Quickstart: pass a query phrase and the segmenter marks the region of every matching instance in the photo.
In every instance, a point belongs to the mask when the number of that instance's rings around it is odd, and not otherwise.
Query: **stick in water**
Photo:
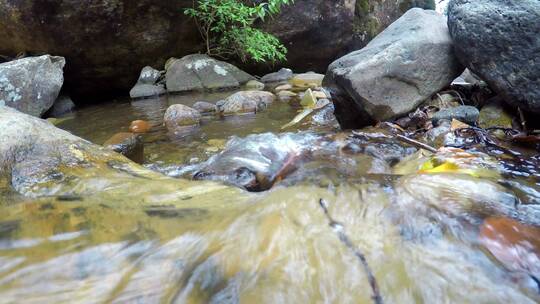
[[[397,134],[399,135],[396,135],[397,139],[401,141],[416,147],[419,148],[435,153],[437,152],[437,149],[428,145],[412,139],[402,135]]]
[[[323,199],[319,199],[319,204],[323,210],[325,215],[329,221],[329,224],[339,236],[339,238],[344,245],[353,252],[356,257],[358,258],[366,272],[368,279],[370,285],[373,293],[372,298],[375,304],[383,304],[383,302],[376,279],[371,269],[368,264],[364,254],[357,249],[353,244],[349,237],[345,234],[343,225],[339,223],[332,219],[331,215],[329,214],[327,202]]]

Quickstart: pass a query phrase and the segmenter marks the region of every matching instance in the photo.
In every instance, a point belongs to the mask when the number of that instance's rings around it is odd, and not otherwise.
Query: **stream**
[[[147,120],[154,128],[143,136],[145,152],[144,167],[176,179],[185,186],[180,198],[170,203],[169,182],[149,181],[147,187],[131,187],[128,181],[116,191],[85,196],[27,198],[11,192],[8,181],[0,178],[0,303],[86,303],[505,303],[536,303],[540,301],[540,159],[536,150],[511,145],[504,148],[477,144],[465,136],[450,135],[445,139],[447,146],[432,154],[396,139],[390,128],[383,126],[343,132],[331,124],[314,123],[312,119],[284,131],[280,128],[294,118],[300,108],[277,101],[261,113],[221,118],[204,117],[201,127],[181,136],[170,135],[163,126],[163,115],[170,104],[181,103],[189,106],[200,100],[216,102],[231,93],[182,95],[135,101],[119,100],[82,108],[56,125],[94,143],[101,144],[117,132],[127,132],[131,120]],[[207,186],[224,188],[207,195],[198,195],[198,190]],[[376,280],[377,291],[370,282],[370,275]]]

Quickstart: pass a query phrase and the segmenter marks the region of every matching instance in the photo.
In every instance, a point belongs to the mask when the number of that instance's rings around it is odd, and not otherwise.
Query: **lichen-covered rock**
[[[141,137],[142,136],[127,132],[122,132],[114,135],[105,142],[103,146],[123,155],[135,162],[141,164],[144,162],[144,145]]]
[[[37,57],[29,57],[0,64],[0,106],[5,105],[16,109],[24,113],[39,117],[51,108],[58,96],[64,80],[63,75],[63,69],[65,62],[63,57],[45,55]]]
[[[224,104],[220,108],[221,112],[225,115],[255,113],[262,110],[266,109],[269,105],[275,101],[276,97],[275,95],[269,92],[261,91],[240,91],[226,98]]]
[[[271,83],[288,81],[289,79],[293,77],[293,72],[291,69],[285,68],[281,68],[279,71],[267,74],[262,77],[261,80],[264,83]]]
[[[163,73],[149,66],[145,66],[141,71],[137,83],[142,84],[156,84]]]
[[[451,35],[455,42],[456,53],[460,61],[483,80],[494,90],[503,97],[507,103],[531,112],[540,113],[540,61],[539,57],[540,49],[540,0],[455,0],[450,3],[448,10],[448,23]]]
[[[193,54],[173,61],[168,68],[166,72],[166,88],[170,92],[207,91],[236,88],[254,78],[236,67],[228,63],[214,59],[206,55],[198,54]]]
[[[336,115],[342,127],[353,128],[365,126],[377,121],[382,121],[403,115],[414,109],[433,94],[451,83],[463,70],[453,53],[453,44],[448,31],[445,17],[435,12],[416,8],[409,11],[380,34],[363,49],[353,52],[337,60],[330,65],[324,81],[325,86],[331,89],[336,110]]]
[[[174,132],[187,127],[191,127],[199,125],[201,118],[201,114],[196,110],[187,106],[180,104],[174,104],[169,107],[166,111],[164,118],[164,123],[166,127],[170,132]]]

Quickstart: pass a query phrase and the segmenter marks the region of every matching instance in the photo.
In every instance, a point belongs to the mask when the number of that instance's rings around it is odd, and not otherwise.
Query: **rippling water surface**
[[[0,303],[373,303],[374,291],[368,280],[369,271],[374,275],[383,303],[534,303],[539,301],[540,255],[540,184],[535,151],[523,151],[519,161],[507,155],[474,149],[468,151],[440,150],[434,157],[392,139],[373,140],[385,130],[367,129],[371,140],[326,128],[306,126],[282,134],[280,128],[294,117],[297,108],[278,103],[258,115],[222,119],[206,118],[199,130],[180,138],[173,137],[161,126],[163,113],[169,103],[191,104],[200,99],[214,101],[225,97],[219,94],[207,96],[181,96],[144,101],[108,103],[80,110],[73,119],[65,121],[59,126],[100,145],[116,132],[126,131],[130,121],[137,119],[149,120],[156,128],[144,135],[146,167],[183,180],[199,174],[226,185],[209,195],[197,195],[202,187],[217,187],[206,181],[181,181],[185,186],[184,192],[171,202],[172,193],[167,192],[170,181],[149,183],[148,187],[133,189],[128,183],[112,192],[80,197],[55,197],[28,199],[10,192],[7,180],[0,180]],[[430,169],[425,164],[440,165],[450,161],[460,166],[452,170]],[[269,185],[267,191],[251,192],[243,190],[250,183]]]

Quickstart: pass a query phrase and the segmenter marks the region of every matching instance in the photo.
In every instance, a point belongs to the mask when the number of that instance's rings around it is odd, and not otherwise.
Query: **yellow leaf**
[[[305,108],[314,108],[316,104],[317,100],[313,94],[313,92],[311,89],[307,89],[302,99],[300,104]]]
[[[419,172],[422,173],[440,173],[453,172],[457,172],[459,171],[459,167],[455,164],[450,162],[445,162],[442,164],[438,166],[433,166],[433,164],[430,160],[429,162],[425,163],[423,167]]]
[[[295,117],[292,121],[285,125],[281,128],[282,130],[290,127],[295,125],[301,121],[306,117],[311,114],[314,110],[314,109],[309,108],[304,110]]]

